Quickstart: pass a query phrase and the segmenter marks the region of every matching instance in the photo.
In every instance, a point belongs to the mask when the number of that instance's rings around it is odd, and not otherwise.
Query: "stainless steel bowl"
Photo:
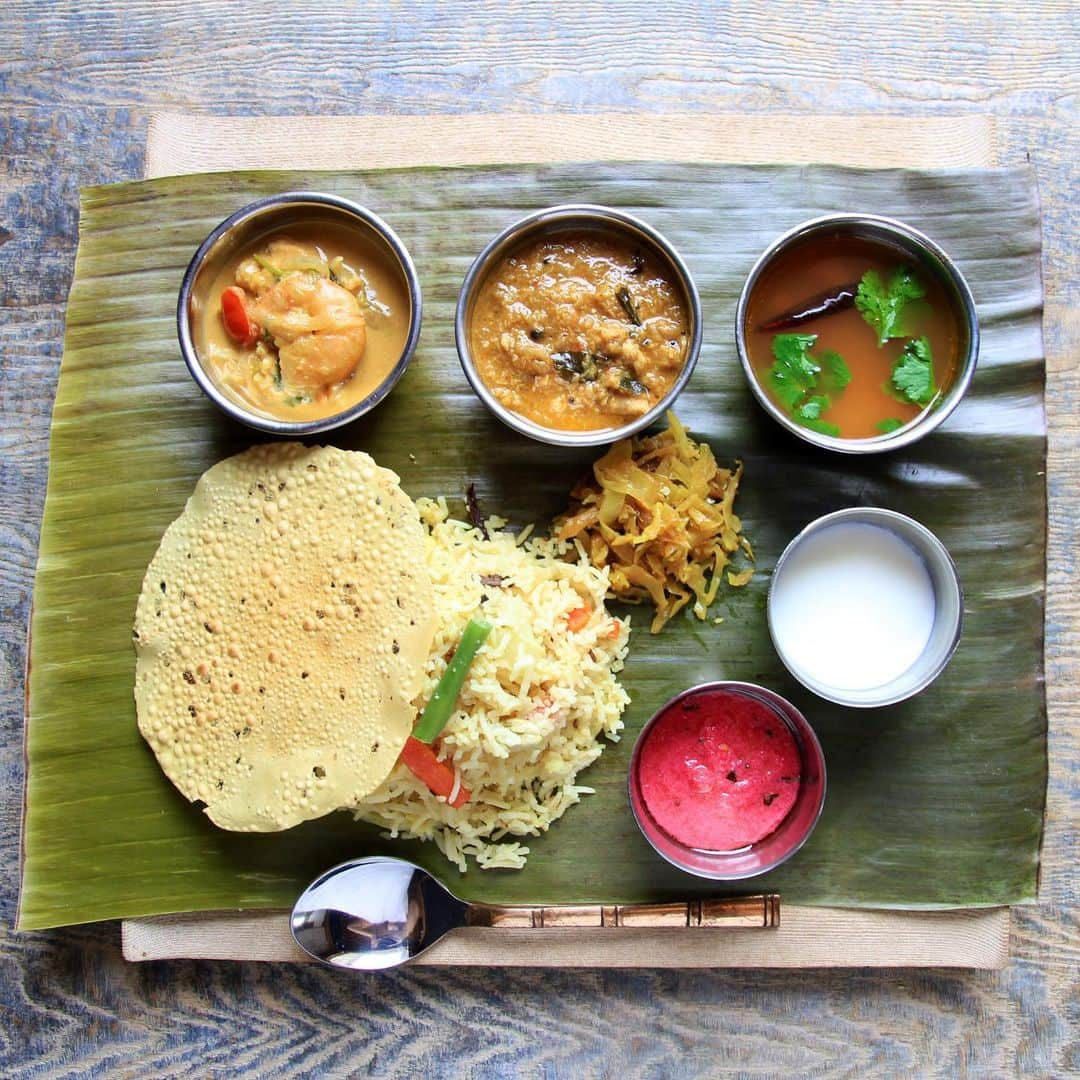
[[[466,376],[478,397],[505,424],[516,431],[541,442],[568,447],[586,447],[610,443],[638,432],[662,417],[672,405],[691,377],[701,347],[702,321],[700,296],[687,267],[672,245],[658,232],[642,221],[620,210],[598,205],[566,204],[534,212],[504,229],[479,254],[465,276],[456,308],[455,333],[458,354]],[[469,340],[471,317],[477,294],[492,267],[503,257],[519,246],[542,235],[546,236],[583,231],[612,233],[648,249],[670,272],[674,281],[683,294],[688,312],[689,330],[685,360],[678,378],[663,399],[645,414],[619,427],[582,431],[564,431],[539,425],[504,406],[482,381],[473,361]]]
[[[419,338],[422,308],[419,280],[409,252],[391,228],[368,209],[338,196],[314,192],[298,191],[264,197],[243,207],[220,223],[199,246],[185,273],[178,298],[177,320],[180,348],[191,375],[207,396],[229,416],[256,429],[284,436],[303,436],[336,428],[363,416],[383,400],[403,375],[415,351]],[[254,411],[222,389],[201,362],[193,337],[193,327],[209,286],[225,263],[241,249],[255,246],[261,238],[288,226],[326,222],[354,229],[364,244],[381,252],[392,266],[396,266],[409,296],[411,309],[408,331],[400,358],[380,385],[364,399],[329,417],[297,422],[282,421]]]
[[[772,870],[795,854],[806,842],[820,818],[825,801],[826,775],[824,754],[814,731],[802,713],[783,697],[771,690],[754,684],[732,681],[718,681],[689,688],[666,703],[644,726],[635,743],[630,766],[628,786],[631,810],[644,837],[660,856],[679,869],[703,878],[732,881],[754,877]],[[671,710],[698,695],[717,693],[753,700],[769,709],[792,732],[801,760],[800,788],[794,804],[777,829],[760,840],[736,851],[711,851],[692,847],[672,837],[652,817],[641,793],[639,773],[641,751],[653,726]]]
[[[804,528],[787,546],[778,561],[771,580],[768,601],[768,624],[774,647],[791,674],[806,687],[822,698],[850,707],[869,708],[894,704],[920,693],[942,673],[958,646],[963,625],[963,593],[956,566],[944,545],[932,532],[912,518],[884,508],[862,507],[842,510],[820,517]],[[837,524],[864,524],[885,529],[906,543],[920,558],[929,574],[934,594],[934,618],[929,638],[921,654],[907,670],[882,685],[866,689],[842,689],[827,683],[793,662],[786,652],[774,621],[775,596],[784,588],[785,569],[794,553],[810,538]]]
[[[737,306],[735,327],[737,348],[746,378],[760,405],[780,424],[794,435],[819,447],[850,454],[869,454],[895,450],[914,443],[941,425],[956,408],[967,391],[975,372],[979,349],[979,327],[974,298],[965,280],[947,254],[924,234],[897,220],[864,214],[833,214],[804,222],[776,239],[758,259],[744,283]],[[961,360],[952,386],[936,406],[926,410],[915,419],[894,432],[869,438],[847,439],[817,433],[799,424],[772,400],[760,383],[749,358],[746,336],[746,321],[749,301],[758,279],[778,255],[822,233],[842,234],[885,243],[900,250],[942,284],[953,303],[958,316]]]

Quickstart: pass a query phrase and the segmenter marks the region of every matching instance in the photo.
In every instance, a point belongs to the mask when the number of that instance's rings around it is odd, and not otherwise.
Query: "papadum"
[[[168,528],[146,573],[133,626],[137,653],[135,693],[140,730],[166,774],[187,799],[204,803],[210,820],[224,829],[274,832],[355,803],[377,787],[391,771],[417,716],[412,701],[420,689],[434,632],[434,597],[425,559],[425,535],[414,504],[399,487],[398,477],[363,453],[279,442],[256,447],[215,465],[201,477],[181,516]]]

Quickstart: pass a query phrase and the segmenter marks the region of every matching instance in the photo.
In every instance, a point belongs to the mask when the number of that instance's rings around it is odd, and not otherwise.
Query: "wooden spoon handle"
[[[664,904],[596,905],[560,905],[543,907],[471,905],[466,914],[466,925],[505,928],[626,927],[655,928],[659,927],[776,928],[780,922],[780,897],[777,893],[729,899],[706,899]]]

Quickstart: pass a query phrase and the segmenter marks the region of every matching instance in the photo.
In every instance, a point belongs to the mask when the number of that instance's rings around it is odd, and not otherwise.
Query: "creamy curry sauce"
[[[542,238],[514,251],[493,268],[481,285],[471,314],[470,347],[479,377],[504,406],[542,426],[563,430],[592,430],[621,426],[653,408],[674,384],[685,362],[688,339],[688,321],[682,292],[650,254],[603,232],[580,232]]]
[[[225,264],[214,279],[193,321],[193,337],[200,360],[217,385],[242,405],[268,417],[288,421],[306,421],[335,415],[362,401],[386,379],[403,353],[409,330],[411,302],[400,273],[386,257],[363,246],[361,238],[347,227],[323,224],[292,227],[269,235]]]

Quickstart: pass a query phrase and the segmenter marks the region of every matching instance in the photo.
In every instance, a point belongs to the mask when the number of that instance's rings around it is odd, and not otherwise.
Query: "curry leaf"
[[[635,326],[641,326],[642,322],[627,287],[623,286],[617,291],[616,296],[628,319]]]
[[[607,363],[607,357],[588,351],[569,351],[567,352],[552,352],[551,357],[552,361],[559,374],[568,379],[578,378],[586,382],[594,382],[599,376],[601,367]]]

